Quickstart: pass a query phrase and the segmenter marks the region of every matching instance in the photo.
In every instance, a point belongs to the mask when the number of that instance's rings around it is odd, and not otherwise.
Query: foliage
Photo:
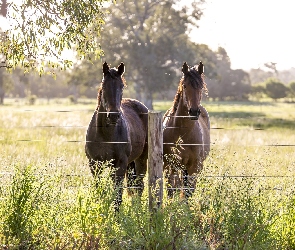
[[[274,76],[273,72],[269,71],[266,71],[260,68],[256,69],[251,69],[249,72],[251,82],[253,85],[264,82],[265,80]]]
[[[170,1],[164,0],[151,1],[137,0],[132,2],[126,1],[118,2],[109,7],[110,15],[107,16],[105,25],[101,33],[101,37],[100,42],[105,55],[104,60],[116,67],[122,60],[126,66],[125,78],[128,84],[134,84],[135,91],[137,95],[136,98],[142,101],[151,109],[154,94],[162,91],[174,83],[176,87],[177,82],[180,77],[180,71],[183,61],[189,61],[189,64],[195,64],[202,60],[204,61],[205,67],[208,60],[205,56],[208,53],[200,47],[193,44],[186,33],[191,25],[195,26],[201,17],[202,13],[200,5],[203,1],[194,1],[191,13],[188,8],[176,8],[176,4],[180,2],[179,0]],[[79,78],[71,82],[85,82],[80,73],[87,70],[84,74],[88,77],[87,84],[97,84],[98,71],[101,75],[101,63],[93,65],[85,62],[84,67],[77,65],[79,72],[73,72],[73,78]],[[208,63],[207,73],[211,71]],[[99,81],[102,77],[100,74]]]
[[[295,98],[295,81],[293,81],[289,83],[289,88],[291,97]]]
[[[98,58],[101,54],[101,50],[97,38],[101,30],[101,27],[104,23],[104,17],[105,13],[102,10],[103,4],[108,0],[84,1],[80,0],[76,1],[69,0],[57,1],[58,0],[51,1],[25,0],[20,2],[18,1],[9,3],[8,10],[6,17],[10,27],[5,30],[4,34],[1,38],[0,53],[4,57],[5,67],[12,68],[19,66],[27,70],[36,69],[40,74],[44,72],[45,65],[53,68],[66,68],[72,65],[72,59],[68,56],[63,57],[63,52],[75,49],[79,58],[88,58],[90,54]]]
[[[282,83],[278,80],[274,78],[270,78],[265,81],[265,90],[267,95],[271,98],[275,100],[286,97],[287,96],[287,92],[288,88]]]
[[[34,105],[37,99],[37,96],[35,95],[31,95],[28,97],[29,103],[30,105]]]
[[[258,183],[252,179],[240,179],[228,177],[221,178],[220,180],[209,180],[201,176],[197,182],[196,191],[193,197],[195,208],[194,214],[198,214],[200,219],[196,225],[196,229],[202,236],[211,248],[239,249],[267,249],[276,243],[270,232],[272,223],[274,218],[279,212],[275,209],[275,204],[270,203],[266,205],[264,196],[267,192],[261,191],[262,186],[255,187]]]
[[[294,249],[295,247],[295,234],[294,230],[295,224],[295,198],[294,193],[291,193],[289,199],[286,199],[282,205],[281,210],[282,210],[280,215],[277,219],[273,225],[273,230],[278,240],[282,243],[281,247],[284,249]]]
[[[28,166],[23,169],[19,167],[15,169],[15,174],[14,176],[8,192],[8,200],[4,208],[4,212],[3,217],[4,221],[3,226],[4,224],[3,232],[5,237],[5,241],[8,242],[12,241],[20,247],[18,248],[27,248],[31,245],[34,240],[33,235],[39,222],[37,216],[38,209],[41,204],[44,197],[45,186],[45,182],[36,180],[38,179],[34,175],[34,169],[30,166]]]
[[[12,78],[10,74],[8,74],[8,73],[5,69],[0,67],[0,105],[3,104],[4,104],[4,99],[5,93],[13,88],[12,85]]]
[[[289,87],[292,92],[295,93],[295,81],[293,81],[289,83]]]
[[[258,84],[253,84],[251,87],[251,95],[257,98],[258,100],[262,98],[266,91],[265,89],[265,85],[262,83]]]
[[[220,248],[233,249],[267,249],[283,246],[287,249],[294,247],[293,237],[294,215],[294,200],[285,196],[281,199],[263,187],[263,183],[254,179],[237,179],[224,176],[220,179],[199,177],[194,195],[186,202],[175,196],[172,200],[165,198],[163,208],[153,212],[149,211],[146,195],[142,200],[137,195],[129,196],[126,192],[119,212],[115,213],[112,203],[114,199],[114,186],[111,180],[112,171],[107,162],[98,177],[100,182],[86,180],[92,184],[87,186],[85,181],[65,181],[62,176],[52,175],[48,178],[38,174],[29,167],[14,176],[7,197],[9,202],[1,204],[0,208],[1,218],[0,235],[5,246],[28,249],[55,249],[59,248],[68,249],[78,248],[87,249],[198,249],[216,249]],[[282,205],[286,208],[285,213],[280,215]]]

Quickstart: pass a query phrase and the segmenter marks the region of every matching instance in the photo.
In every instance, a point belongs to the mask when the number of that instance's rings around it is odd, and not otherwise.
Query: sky
[[[199,22],[199,28],[194,28],[189,35],[194,42],[207,44],[212,50],[216,51],[219,46],[223,47],[227,52],[231,60],[231,65],[232,69],[241,69],[248,70],[252,68],[263,68],[264,64],[271,62],[276,63],[277,70],[286,70],[295,67],[295,0],[206,0],[206,4],[201,5],[204,13]],[[0,16],[1,27],[5,26],[5,20]],[[186,3],[193,0],[181,0],[181,2]]]
[[[241,69],[248,70],[252,68],[263,68],[264,63],[271,62],[276,63],[277,70],[287,70],[295,66],[295,0],[207,0],[202,7],[204,13],[199,23],[199,28],[191,31],[190,36],[194,42],[207,44],[212,50],[216,51],[219,46],[223,47],[227,52],[231,60],[231,65],[232,69]]]

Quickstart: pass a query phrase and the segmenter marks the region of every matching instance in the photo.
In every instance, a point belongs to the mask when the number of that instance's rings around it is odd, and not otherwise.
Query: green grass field
[[[114,213],[111,205],[114,191],[109,178],[110,169],[106,166],[99,188],[94,188],[84,151],[85,134],[95,106],[95,100],[86,100],[76,105],[56,100],[49,103],[40,101],[34,106],[12,101],[0,108],[0,184],[0,248],[7,249],[270,249],[295,249],[295,234],[293,230],[295,223],[295,198],[294,194],[295,160],[295,105],[284,103],[256,103],[204,102],[203,105],[209,112],[211,124],[211,150],[198,181],[195,193],[187,203],[177,198],[170,200],[165,197],[163,209],[153,213],[148,212],[146,190],[142,199],[126,196],[119,214]],[[173,103],[165,102],[154,102],[154,109],[164,112]]]

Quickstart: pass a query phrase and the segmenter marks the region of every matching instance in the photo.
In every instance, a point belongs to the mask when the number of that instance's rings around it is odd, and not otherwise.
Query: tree
[[[247,99],[250,92],[250,85],[251,81],[248,73],[240,69],[234,70],[231,69],[231,64],[230,59],[225,49],[220,46],[214,56],[210,58],[211,63],[215,64],[216,76],[211,79],[207,80],[209,91],[209,97],[215,99],[223,100],[227,99],[236,100],[240,100]]]
[[[109,0],[93,0],[89,1],[83,0],[34,0],[12,1],[9,3],[8,10],[4,11],[6,0],[2,0],[1,14],[5,13],[11,27],[5,31],[5,35],[1,37],[0,48],[0,53],[4,58],[3,63],[0,67],[14,68],[21,66],[27,70],[34,69],[40,73],[44,73],[44,68],[46,64],[53,68],[66,68],[71,66],[72,62],[71,56],[62,56],[65,51],[74,49],[80,58],[87,58],[91,54],[98,58],[102,53],[97,38],[104,23],[104,12],[102,11],[103,3],[111,1]]]
[[[290,91],[289,90],[291,98],[295,98],[295,81],[293,81],[289,83],[289,89]]]
[[[288,88],[282,83],[277,79],[273,78],[270,78],[266,80],[265,85],[266,92],[267,96],[277,101],[277,99],[283,98],[287,96],[287,94]]]
[[[262,83],[257,83],[259,84],[255,84],[251,86],[251,95],[259,100],[260,99],[261,99],[266,92],[265,85]]]
[[[256,69],[252,69],[249,71],[250,79],[252,84],[256,84],[264,82],[269,78],[273,77],[273,73],[270,71],[265,71],[260,68]]]
[[[277,78],[278,76],[278,71],[276,65],[278,63],[271,62],[267,62],[269,63],[265,63],[264,66],[272,71],[273,71],[273,72]]]
[[[104,51],[105,55],[104,59],[115,66],[122,61],[126,64],[126,70],[125,77],[128,84],[134,84],[134,88],[137,95],[136,98],[144,102],[151,109],[154,94],[170,87],[180,75],[180,71],[182,63],[187,60],[186,55],[188,41],[189,39],[186,33],[189,29],[189,25],[196,26],[202,14],[199,4],[203,1],[194,2],[192,7],[193,11],[189,12],[188,8],[184,7],[179,9],[175,8],[175,4],[180,0],[167,1],[169,0],[157,0],[153,1],[143,0],[137,0],[133,1],[123,1],[109,7],[110,14],[107,19],[103,30],[101,33],[101,45]],[[195,64],[202,59],[195,56],[190,64]]]
[[[4,102],[5,90],[4,85],[5,73],[3,68],[0,68],[0,104],[1,106]],[[7,14],[7,2],[6,0],[2,0],[1,9],[0,14],[5,18]],[[1,40],[3,40],[5,36],[5,35],[1,29],[0,30],[0,34]],[[1,63],[4,59],[3,55],[1,55],[0,53],[0,57]]]

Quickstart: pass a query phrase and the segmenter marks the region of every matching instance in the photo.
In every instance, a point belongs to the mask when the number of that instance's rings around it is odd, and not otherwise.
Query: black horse
[[[122,199],[122,183],[128,171],[128,166],[134,166],[140,187],[143,188],[143,178],[147,169],[148,146],[147,144],[148,140],[147,136],[148,130],[148,110],[146,106],[137,100],[128,98],[122,98],[123,94],[123,90],[126,85],[123,76],[125,66],[122,62],[117,68],[110,69],[106,61],[103,65],[103,79],[100,87],[98,91],[98,104],[89,125],[86,136],[85,152],[89,160],[89,165],[92,173],[95,177],[99,171],[97,162],[113,161],[112,162],[115,169],[113,178],[118,191],[118,195],[116,201],[116,205],[119,206]]]

